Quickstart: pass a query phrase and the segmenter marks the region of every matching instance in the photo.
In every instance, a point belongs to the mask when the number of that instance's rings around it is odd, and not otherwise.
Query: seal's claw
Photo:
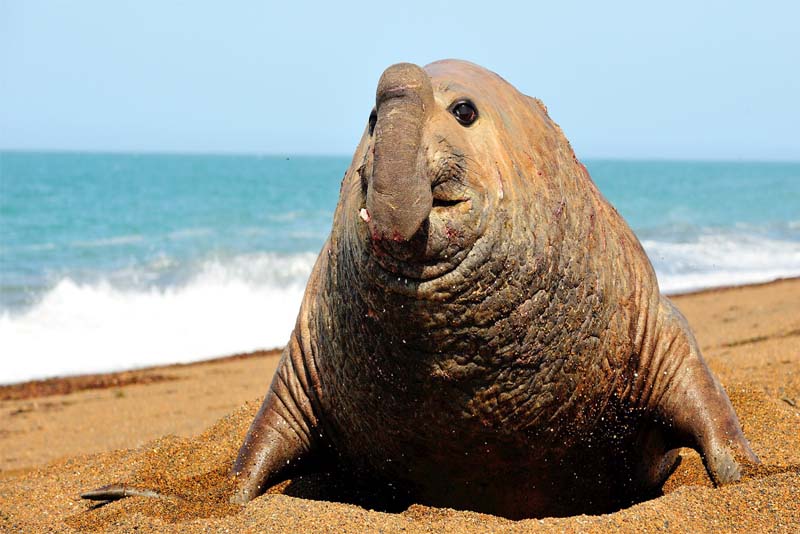
[[[708,455],[703,457],[706,467],[716,487],[741,481],[745,467],[761,464],[761,460],[754,454],[743,435],[723,446],[713,448]]]
[[[95,501],[114,501],[133,496],[140,496],[158,498],[164,498],[164,496],[156,491],[133,487],[121,484],[109,484],[81,494],[80,498]]]
[[[739,464],[733,456],[728,450],[723,450],[704,459],[708,465],[707,469],[716,487],[741,481],[741,469]]]

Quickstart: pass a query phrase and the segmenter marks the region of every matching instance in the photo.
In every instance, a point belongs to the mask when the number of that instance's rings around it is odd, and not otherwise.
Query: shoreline
[[[283,347],[274,347],[201,359],[187,362],[167,363],[128,368],[117,371],[97,372],[90,372],[71,375],[59,375],[7,383],[0,383],[0,401],[5,400],[40,397],[89,389],[102,389],[130,384],[161,380],[156,373],[160,370],[167,370],[179,367],[198,365],[278,354],[282,353]],[[766,287],[787,282],[800,280],[800,275],[779,278],[763,282],[717,286],[674,293],[664,295],[671,299],[680,299],[685,297],[715,294],[740,289]],[[291,332],[286,332],[287,338]]]
[[[732,284],[709,287],[691,290],[681,291],[674,293],[661,293],[671,299],[674,298],[698,295],[722,292],[739,289],[748,288],[755,288],[774,285],[784,282],[800,280],[800,275],[790,276],[781,277],[761,282],[755,282],[739,284]]]
[[[187,367],[255,358],[279,356],[283,349],[275,348],[235,354],[188,362],[182,362],[148,366],[118,371],[59,376],[41,379],[36,379],[6,384],[0,384],[0,401],[9,400],[18,400],[67,394],[79,391],[98,389],[105,389],[137,384],[144,384],[170,380],[173,379],[158,372],[167,371]]]

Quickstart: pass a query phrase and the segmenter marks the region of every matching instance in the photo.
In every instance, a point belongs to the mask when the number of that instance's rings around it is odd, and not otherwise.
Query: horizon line
[[[302,158],[351,158],[352,154],[328,152],[272,152],[212,150],[208,151],[194,150],[161,150],[97,149],[51,149],[6,148],[0,147],[0,153],[35,154],[110,155],[155,156],[183,156],[246,157],[289,158],[295,157]],[[589,156],[578,156],[579,160],[591,161],[662,162],[733,163],[767,163],[800,164],[800,159],[768,158],[758,158],[744,157],[740,158],[720,157],[680,157],[658,156],[613,156],[591,155]]]

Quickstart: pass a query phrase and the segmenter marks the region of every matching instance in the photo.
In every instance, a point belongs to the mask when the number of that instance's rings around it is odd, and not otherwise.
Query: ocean
[[[305,283],[317,254],[329,231],[342,177],[350,157],[169,155],[0,152],[0,383],[190,361],[284,345],[293,326]],[[644,161],[584,161],[601,191],[632,226],[654,263],[662,290],[668,294],[724,285],[744,284],[800,275],[800,163]]]

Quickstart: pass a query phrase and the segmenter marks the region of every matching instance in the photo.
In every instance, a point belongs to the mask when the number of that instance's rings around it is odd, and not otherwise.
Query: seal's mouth
[[[451,255],[445,254],[432,258],[421,257],[409,251],[416,249],[425,249],[430,236],[430,224],[426,222],[421,230],[409,242],[401,244],[389,241],[376,241],[370,240],[370,260],[387,275],[401,277],[408,280],[418,282],[436,279],[456,269],[469,253],[471,248],[455,249]]]
[[[458,205],[466,202],[470,202],[470,200],[465,198],[450,199],[448,198],[438,198],[434,196],[432,205],[433,209],[440,208],[450,208],[458,206]]]
[[[483,221],[482,207],[484,203],[479,193],[468,188],[460,181],[448,180],[433,187],[432,205],[428,216],[410,239],[392,239],[369,232],[369,213],[365,207],[360,209],[359,214],[364,232],[363,236],[369,256],[376,266],[388,274],[418,281],[430,280],[442,276],[455,269],[466,258],[482,231]]]

